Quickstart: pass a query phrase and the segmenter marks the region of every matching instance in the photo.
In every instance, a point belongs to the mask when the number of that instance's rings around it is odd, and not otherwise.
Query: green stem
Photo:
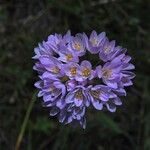
[[[20,145],[23,137],[24,135],[25,130],[29,119],[30,114],[32,110],[34,103],[36,99],[37,92],[34,92],[34,93],[31,100],[29,104],[29,106],[26,113],[22,126],[19,134],[17,140],[15,147],[15,150],[19,150]]]

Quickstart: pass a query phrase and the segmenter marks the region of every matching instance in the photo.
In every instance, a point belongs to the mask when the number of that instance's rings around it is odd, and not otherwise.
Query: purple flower
[[[85,129],[86,125],[86,121],[85,114],[86,109],[85,106],[76,107],[75,104],[71,103],[73,104],[66,105],[66,107],[59,112],[58,116],[59,122],[66,124],[70,124],[70,123],[74,126],[80,125],[81,126]]]
[[[83,39],[83,35],[81,34],[76,34],[76,35],[74,38],[73,36],[69,45],[69,49],[72,51],[73,51],[79,56],[83,56],[84,55],[86,51],[85,47],[85,43]]]
[[[85,106],[76,107],[75,104],[71,103],[72,104],[68,104],[62,109],[58,109],[60,108],[53,106],[52,108],[51,106],[50,112],[50,116],[56,116],[57,114],[59,122],[60,122],[64,124],[72,124],[73,126],[78,125],[83,126],[81,127],[85,129],[86,125],[85,110],[86,110]]]
[[[60,47],[62,47],[69,43],[71,39],[71,34],[69,30],[63,37],[61,34],[50,35],[48,38],[47,44],[48,44],[50,48],[52,48],[54,52],[58,53]]]
[[[78,54],[77,56],[76,53],[73,51],[68,50],[67,46],[64,47],[59,49],[61,50],[58,52],[58,53],[60,57],[57,59],[59,60],[66,63],[69,62],[79,62]]]
[[[86,45],[88,51],[92,54],[97,54],[100,50],[100,49],[103,45],[105,41],[105,34],[106,36],[105,32],[103,32],[98,35],[97,35],[96,31],[92,31],[92,32],[89,39],[88,38],[86,34],[84,34],[84,38]]]
[[[40,74],[43,74],[46,70],[40,62],[39,62],[35,63],[35,65],[33,67],[33,69],[37,71],[39,75]]]
[[[71,79],[77,79],[77,77],[79,73],[79,65],[77,63],[73,62],[71,63],[65,64],[64,67],[64,71],[67,76]]]
[[[43,79],[35,83],[35,86],[40,89],[40,90],[38,94],[39,97],[43,96],[44,105],[49,106],[53,106],[55,105],[60,108],[60,109],[64,107],[65,105],[64,99],[63,99],[66,93],[66,87],[54,76],[48,72],[46,72],[39,78]]]
[[[39,81],[35,82],[35,87],[39,89],[38,97],[42,97],[43,101],[43,106],[48,107],[50,111],[50,116],[57,116],[59,121],[64,124],[70,124],[74,126],[80,125],[82,128],[86,128],[86,112],[89,107],[91,107],[97,110],[101,110],[106,109],[111,112],[115,112],[117,107],[118,106],[122,105],[121,96],[126,96],[126,92],[125,88],[133,84],[132,80],[136,75],[131,71],[135,68],[133,64],[130,63],[131,57],[126,54],[126,50],[120,46],[116,46],[115,41],[110,41],[106,36],[105,32],[98,34],[94,30],[89,37],[84,33],[83,34],[79,33],[72,37],[70,30],[64,35],[58,34],[50,35],[47,40],[34,49],[35,53],[33,59],[38,60],[32,68],[37,71],[39,76]],[[98,61],[96,64],[92,64],[93,61],[85,60],[88,52],[88,58],[91,57],[90,60],[94,59],[94,62]],[[98,55],[100,59],[97,59],[96,55]]]
[[[74,88],[74,91],[69,92],[66,96],[65,100],[67,104],[70,103],[74,103],[76,107],[85,106],[87,106],[87,108],[90,104],[90,102],[87,96],[86,88],[82,86],[77,86],[75,90]]]
[[[91,80],[94,78],[95,73],[92,69],[92,66],[90,62],[86,60],[85,60],[83,61],[82,61],[79,68],[78,75],[76,78],[77,81],[84,81],[88,79]]]
[[[83,106],[77,107],[73,104],[71,104],[67,106],[66,111],[67,109],[66,113],[66,117],[64,121],[65,124],[74,123],[79,123],[79,125],[81,125],[84,129],[86,125],[85,115],[84,117],[86,108]]]
[[[40,56],[44,55],[48,55],[49,56],[53,55],[53,51],[49,45],[48,46],[47,42],[43,41],[43,43],[38,45],[38,47],[34,48],[34,51],[36,55],[33,57],[31,58],[35,59],[39,59]]]
[[[105,62],[113,60],[114,58],[121,54],[126,53],[126,49],[121,47],[122,46],[115,46],[116,44],[114,40],[113,41],[109,41],[108,38],[106,38],[104,43],[102,47],[100,49],[99,58]]]
[[[120,98],[119,97],[115,97],[117,98],[112,99],[108,102],[105,104],[107,108],[110,112],[115,112],[116,110],[116,106],[118,106],[122,105],[122,102]]]
[[[116,89],[118,88],[118,85],[120,81],[121,77],[121,73],[122,65],[121,63],[107,62],[103,67],[99,66],[96,68],[97,74],[99,78],[102,78],[103,82],[110,87]]]
[[[59,61],[59,60],[52,56],[48,56],[44,55],[40,57],[39,60],[43,67],[52,74],[56,75],[57,76],[62,76],[63,75],[62,64],[63,66],[62,62]]]
[[[120,56],[115,57],[112,61],[113,64],[121,64],[120,79],[120,87],[129,86],[133,85],[132,84],[132,81],[131,81],[135,76],[136,75],[129,70],[133,70],[135,68],[133,64],[129,63],[129,62],[131,59],[131,57],[127,55],[123,54],[118,55]]]
[[[113,41],[109,42],[108,39],[106,39],[103,45],[100,49],[100,51],[99,55],[100,59],[104,61],[105,62],[110,61],[108,60],[112,60],[111,59],[115,54],[116,56],[117,51],[120,51],[121,49],[121,47],[115,47],[115,41]]]
[[[107,87],[109,86],[101,85],[96,85],[96,86],[89,88],[89,94],[90,102],[91,100],[93,107],[94,105],[94,108],[98,110],[102,110],[104,104],[105,105],[110,99],[115,98],[118,96],[112,92],[111,88]]]
[[[70,80],[66,82],[67,90],[70,91],[74,90],[77,85],[78,84],[76,80],[72,79],[74,80]]]
[[[121,70],[122,78],[121,77],[122,86],[131,86],[133,84],[132,81],[132,80],[135,76],[135,74],[130,71],[134,69],[135,69],[134,65],[128,62],[132,59],[131,58],[130,56],[123,55],[125,56],[120,60],[123,62],[122,72]]]

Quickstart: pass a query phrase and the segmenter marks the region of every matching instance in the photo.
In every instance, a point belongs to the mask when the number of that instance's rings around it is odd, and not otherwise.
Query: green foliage
[[[36,122],[31,122],[30,120],[29,127],[30,128],[32,128],[30,129],[38,132],[42,132],[46,134],[49,134],[49,131],[53,129],[54,127],[54,125],[52,121],[49,120],[51,119],[44,117],[41,117],[37,118]]]
[[[99,117],[100,123],[104,128],[109,129],[114,133],[117,134],[119,134],[123,133],[123,132],[119,126],[118,127],[118,123],[115,122],[112,118],[107,115],[103,113],[101,113]]]

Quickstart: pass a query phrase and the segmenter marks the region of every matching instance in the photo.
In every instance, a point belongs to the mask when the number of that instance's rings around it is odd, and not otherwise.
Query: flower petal
[[[102,110],[103,106],[104,105],[97,100],[94,100],[92,103],[94,107],[98,110]]]

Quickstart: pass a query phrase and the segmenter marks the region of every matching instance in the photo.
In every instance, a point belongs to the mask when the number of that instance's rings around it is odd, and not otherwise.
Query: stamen
[[[75,67],[71,67],[70,70],[71,75],[74,76],[77,74],[77,68]]]
[[[65,76],[61,78],[61,81],[64,83],[68,81],[69,80],[68,76]]]
[[[104,51],[106,54],[110,52],[111,48],[111,46],[106,46],[105,48],[104,46]]]
[[[99,41],[95,38],[94,37],[91,41],[91,42],[93,46],[97,46]]]
[[[52,73],[57,74],[60,72],[60,69],[56,66],[52,68],[51,71]]]
[[[110,78],[112,74],[112,70],[110,69],[104,69],[103,72],[103,76],[106,78]]]
[[[91,73],[90,69],[86,68],[85,67],[82,71],[82,76],[87,77],[91,74]]]
[[[70,54],[67,54],[66,57],[67,61],[71,61],[73,58],[74,57]]]
[[[74,48],[79,51],[81,50],[81,44],[79,42],[75,42],[73,45]]]
[[[96,99],[99,99],[100,91],[93,90],[95,91],[90,91],[91,95]]]
[[[75,94],[75,98],[79,100],[83,100],[83,94],[81,90],[78,90]]]

